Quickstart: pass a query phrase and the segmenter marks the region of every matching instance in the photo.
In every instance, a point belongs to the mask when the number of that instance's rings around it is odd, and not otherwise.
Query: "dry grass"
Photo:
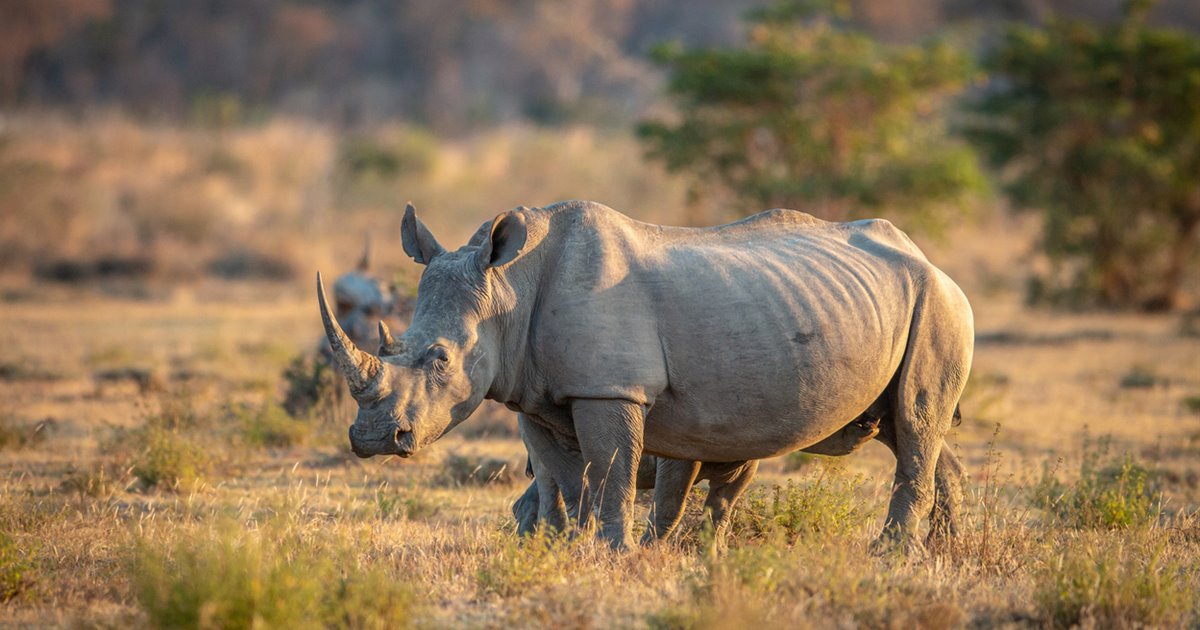
[[[294,420],[281,412],[287,366],[320,334],[307,272],[297,282],[224,284],[198,279],[146,301],[82,291],[20,290],[0,311],[0,625],[76,626],[613,627],[740,627],[754,623],[793,627],[1185,626],[1200,623],[1200,468],[1200,416],[1188,401],[1200,394],[1200,338],[1181,334],[1177,319],[1029,312],[1016,304],[1027,225],[998,219],[984,230],[968,225],[928,249],[967,288],[981,330],[973,382],[963,404],[965,421],[950,437],[970,473],[962,537],[948,552],[928,558],[877,558],[866,547],[880,525],[891,476],[891,454],[876,444],[840,462],[767,460],[723,553],[700,524],[695,500],[678,541],[617,556],[585,538],[516,540],[509,507],[524,488],[524,454],[509,413],[492,406],[413,460],[358,460],[348,453],[344,427],[349,409]],[[374,212],[394,235],[396,199],[427,197],[432,208],[462,201],[456,213],[431,213],[430,223],[457,243],[494,209],[570,196],[597,197],[623,209],[681,207],[678,188],[638,169],[630,143],[585,132],[510,131],[427,150],[404,142],[405,130],[392,130],[375,141],[411,152],[431,150],[423,178],[366,176],[352,186],[333,182],[329,198],[350,208],[343,230],[297,249],[301,267],[322,262],[321,248],[352,247]],[[111,163],[145,153],[158,169],[189,171],[196,132],[120,127],[88,131],[63,129],[32,157],[10,124],[3,157],[81,166],[84,180],[101,177],[163,192],[171,173],[154,171],[137,180]],[[291,173],[256,176],[235,196],[275,208],[300,208],[309,171],[285,160],[304,138],[336,168],[340,144],[323,131],[271,126],[210,140],[257,172]],[[306,233],[281,220],[279,241],[303,244]],[[1001,228],[1017,236],[999,249],[993,235]],[[148,484],[150,466],[170,474]],[[80,159],[80,143],[102,155]],[[399,265],[395,251],[382,255],[386,264]]]

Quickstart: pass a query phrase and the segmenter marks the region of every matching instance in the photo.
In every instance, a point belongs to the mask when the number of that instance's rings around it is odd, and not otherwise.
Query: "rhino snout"
[[[370,439],[360,435],[352,425],[349,431],[349,437],[351,448],[355,455],[361,458],[367,458],[377,455],[397,455],[401,457],[409,457],[416,451],[416,442],[415,437],[411,431],[407,431],[397,427],[394,432],[377,439]]]

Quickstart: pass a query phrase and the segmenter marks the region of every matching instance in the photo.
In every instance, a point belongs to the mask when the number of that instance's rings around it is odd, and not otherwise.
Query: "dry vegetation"
[[[993,217],[927,244],[933,258],[963,283],[975,306],[980,341],[961,426],[951,436],[970,473],[964,533],[955,547],[930,558],[875,558],[865,548],[880,525],[891,476],[891,456],[878,444],[839,462],[816,457],[769,461],[737,516],[726,550],[715,544],[693,510],[676,542],[617,556],[584,538],[517,540],[508,507],[524,488],[523,450],[506,412],[489,407],[415,460],[359,460],[347,453],[345,408],[295,420],[281,409],[285,369],[320,333],[310,287],[312,269],[349,265],[365,228],[378,225],[381,260],[405,278],[414,273],[394,249],[398,203],[413,198],[446,241],[459,242],[494,210],[568,197],[595,198],[644,218],[678,222],[682,185],[641,164],[631,140],[587,131],[505,130],[445,145],[398,127],[364,140],[286,121],[222,134],[138,127],[114,119],[78,127],[57,121],[8,119],[0,131],[0,227],[5,293],[0,311],[0,624],[53,626],[350,627],[745,627],[755,623],[789,627],[1186,626],[1200,624],[1200,404],[1200,337],[1177,318],[1063,314],[1024,310],[1017,299],[1028,252],[1029,226]],[[90,261],[133,253],[155,261],[146,274],[50,284],[37,270],[56,260]],[[206,265],[240,247],[285,261],[279,282],[219,280]],[[150,221],[146,241],[124,241],[136,221]]]

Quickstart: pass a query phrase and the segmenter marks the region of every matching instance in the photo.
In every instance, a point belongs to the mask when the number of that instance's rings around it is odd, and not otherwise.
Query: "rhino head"
[[[515,305],[515,296],[498,268],[516,259],[526,241],[524,215],[506,212],[482,227],[469,244],[453,252],[446,251],[418,219],[411,204],[406,208],[402,226],[403,251],[426,268],[418,285],[418,295],[412,323],[400,338],[394,338],[380,321],[378,357],[360,349],[339,325],[330,308],[318,273],[318,299],[334,365],[344,377],[359,410],[349,433],[352,450],[360,457],[387,454],[408,457],[466,419],[486,397],[496,378],[501,362],[501,318]]]

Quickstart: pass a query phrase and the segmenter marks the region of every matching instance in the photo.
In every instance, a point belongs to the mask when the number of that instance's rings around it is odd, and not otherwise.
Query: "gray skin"
[[[758,469],[758,462],[700,462],[676,460],[643,455],[639,462],[635,485],[638,490],[655,489],[648,526],[640,542],[645,545],[670,537],[681,519],[691,487],[700,481],[709,481],[709,488],[704,507],[719,539],[727,529],[727,519],[737,501],[748,487]],[[876,405],[841,430],[817,444],[801,450],[805,452],[831,456],[849,455],[879,434],[879,423],[882,412]],[[512,506],[512,513],[517,522],[519,535],[529,535],[537,528],[539,501],[537,484],[535,480]],[[572,501],[563,500],[569,516],[578,518],[576,504]],[[527,465],[527,475],[533,477],[533,466],[531,460]]]
[[[935,534],[953,533],[957,500],[934,498],[960,469],[943,443],[971,366],[974,318],[963,292],[900,231],[883,219],[832,224],[793,210],[771,210],[728,225],[700,229],[642,224],[595,202],[564,202],[542,209],[517,208],[483,225],[471,244],[449,253],[407,207],[401,232],[405,252],[425,266],[412,325],[376,357],[356,348],[335,323],[318,280],[319,300],[334,359],[360,408],[349,433],[352,449],[362,457],[383,454],[410,456],[467,418],[485,397],[505,403],[529,419],[522,427],[539,486],[539,518],[553,526],[563,500],[560,486],[573,477],[584,480],[579,503],[599,524],[598,533],[615,547],[627,546],[639,459],[643,453],[685,461],[738,462],[776,456],[816,444],[841,429],[891,389],[887,442],[897,457],[891,501],[877,549],[912,544],[923,515],[932,512]]]

